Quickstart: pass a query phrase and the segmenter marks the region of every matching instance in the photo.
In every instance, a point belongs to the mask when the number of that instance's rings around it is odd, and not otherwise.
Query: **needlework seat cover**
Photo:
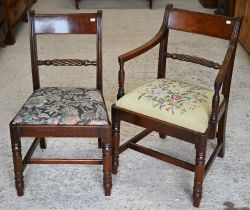
[[[176,125],[199,132],[204,133],[208,127],[208,123],[211,112],[212,103],[212,99],[214,91],[203,87],[191,84],[185,82],[168,79],[157,79],[141,86],[126,94],[116,102],[116,106],[128,110],[147,116],[167,122]],[[222,94],[220,97],[220,104],[224,98]]]

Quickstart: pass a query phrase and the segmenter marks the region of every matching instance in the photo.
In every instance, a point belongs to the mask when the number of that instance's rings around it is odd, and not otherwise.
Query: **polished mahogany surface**
[[[59,33],[66,34],[68,33],[73,34],[96,34],[97,28],[97,21],[96,17],[97,18],[95,13],[90,14],[86,15],[84,14],[80,16],[78,14],[64,15],[45,15],[47,16],[41,15],[37,15],[34,19],[34,23],[36,26],[34,32],[34,33],[39,34],[61,34]]]
[[[200,34],[229,40],[234,26],[235,20],[234,18],[230,17],[220,16],[216,16],[202,13],[198,13],[194,14],[191,12],[187,11],[185,12],[181,12],[183,11],[177,9],[173,9],[170,13],[170,15],[168,21],[168,28],[171,29],[180,30],[188,32]],[[216,25],[221,26],[219,27],[215,27]],[[199,24],[199,27],[196,26]]]

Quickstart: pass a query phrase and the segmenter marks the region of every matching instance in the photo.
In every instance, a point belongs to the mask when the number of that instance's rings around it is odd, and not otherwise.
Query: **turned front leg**
[[[112,181],[112,177],[111,173],[112,167],[112,153],[111,142],[111,138],[110,134],[107,138],[103,139],[102,149],[103,153],[103,184],[106,197],[107,196],[111,195]]]
[[[18,196],[23,196],[24,192],[24,188],[23,173],[23,167],[21,149],[21,140],[17,131],[18,130],[14,128],[10,128],[11,141],[12,147],[13,160],[14,168],[15,180],[15,184]]]
[[[113,174],[117,174],[118,169],[119,165],[119,153],[120,135],[120,121],[117,120],[117,116],[116,112],[112,107],[112,146],[113,144],[112,153],[112,172]]]
[[[200,143],[197,145],[196,146],[196,150],[195,169],[195,174],[193,192],[193,203],[194,207],[199,207],[202,196],[202,187],[204,174],[205,166],[205,161],[206,147],[207,141],[206,139],[202,139]]]

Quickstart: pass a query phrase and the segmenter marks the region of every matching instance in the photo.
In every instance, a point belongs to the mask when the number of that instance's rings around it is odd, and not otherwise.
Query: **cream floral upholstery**
[[[209,117],[211,112],[211,104],[214,91],[198,86],[178,81],[167,79],[158,79],[148,83],[135,89],[132,92],[128,93],[116,102],[116,106],[142,114],[151,117],[161,120],[183,127],[199,132],[205,132],[208,126]],[[224,97],[222,95],[220,101],[222,101]]]
[[[98,90],[94,89],[74,88],[64,88],[48,87],[39,89],[33,93],[15,117],[13,121],[14,124],[43,124],[50,125],[48,124],[59,125],[73,125],[77,124],[82,125],[104,125],[108,124],[108,118],[103,100],[101,94]]]

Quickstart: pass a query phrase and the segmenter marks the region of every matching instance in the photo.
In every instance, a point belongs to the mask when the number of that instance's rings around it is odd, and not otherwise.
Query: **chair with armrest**
[[[159,31],[150,41],[139,47],[118,57],[120,67],[119,74],[119,88],[117,96],[118,101],[112,105],[113,167],[113,173],[117,174],[119,163],[119,154],[128,149],[131,149],[144,154],[175,165],[194,172],[193,203],[194,207],[199,207],[200,202],[202,195],[202,183],[216,156],[223,157],[225,152],[225,133],[230,87],[237,44],[241,21],[241,18],[234,18],[201,13],[174,8],[170,5],[167,5],[164,16],[162,25]],[[172,30],[182,31],[195,34],[207,36],[208,43],[210,38],[217,38],[228,40],[229,44],[226,53],[222,55],[223,60],[222,64],[199,57],[195,56],[168,52],[169,32]],[[128,61],[147,52],[159,43],[159,54],[157,79],[140,86],[126,94],[124,93],[125,72],[124,64]],[[207,87],[197,85],[186,82],[184,78],[180,81],[166,77],[166,64],[167,58],[175,59],[201,65],[218,70],[217,76],[214,81],[214,90]],[[136,143],[153,131],[158,132],[161,138],[169,136],[195,145],[196,155],[194,164],[184,161],[143,146]],[[146,129],[120,146],[120,121],[124,121]],[[206,149],[208,140],[216,138],[217,140],[217,146],[205,166],[205,159]],[[214,46],[208,49],[209,53],[213,53]]]
[[[37,14],[33,11],[29,11],[30,31],[30,40],[31,60],[33,84],[33,92],[26,102],[10,123],[10,132],[12,147],[16,188],[18,196],[24,195],[24,181],[23,173],[27,164],[103,164],[103,182],[105,195],[110,195],[112,183],[111,171],[112,167],[111,134],[111,124],[107,112],[103,96],[102,73],[102,10],[95,13],[63,14]],[[62,59],[40,60],[37,53],[37,36],[45,35],[62,35],[75,34],[80,35],[86,38],[86,35],[96,38],[96,44],[94,44],[96,49],[96,60],[78,59]],[[45,137],[85,137],[98,138],[99,148],[102,147],[103,157],[100,159],[72,159],[50,158],[45,159],[39,158],[32,158],[32,155],[39,142],[42,149],[46,149],[46,142]],[[40,84],[39,74],[41,65],[50,66],[94,66],[96,69],[96,87],[91,88],[75,87],[41,87]],[[21,137],[36,137],[23,160],[21,152]]]

